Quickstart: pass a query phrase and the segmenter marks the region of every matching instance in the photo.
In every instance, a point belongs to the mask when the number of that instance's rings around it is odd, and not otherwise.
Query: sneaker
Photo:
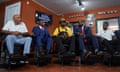
[[[13,65],[17,63],[14,61],[9,62]]]
[[[103,55],[103,51],[100,51],[96,54],[99,55]]]
[[[89,56],[93,54],[92,53],[90,50],[86,55],[87,58]]]
[[[27,61],[22,61],[24,60],[20,61],[20,63],[24,63],[28,64],[30,62],[26,60]]]
[[[26,63],[23,61],[23,60],[19,62],[21,63]]]
[[[30,62],[27,60],[24,62],[27,64]]]
[[[95,54],[99,53],[98,52],[98,49],[95,49]]]

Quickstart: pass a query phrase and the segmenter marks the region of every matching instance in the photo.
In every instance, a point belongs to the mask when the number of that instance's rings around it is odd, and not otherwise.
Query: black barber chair
[[[33,47],[35,47],[34,56],[34,60],[36,65],[39,66],[43,66],[51,63],[52,58],[52,54],[48,53],[47,54],[46,46],[47,45],[43,44],[41,51],[35,46]]]
[[[24,44],[20,44],[16,43],[14,45],[14,54],[11,56],[8,51],[8,48],[7,48],[5,40],[6,34],[3,33],[2,38],[3,36],[3,39],[1,45],[1,53],[0,51],[1,55],[1,59],[4,61],[2,61],[6,68],[7,67],[9,69],[13,67],[15,67],[23,65],[27,63],[28,63],[27,58],[26,56],[23,56],[23,52]]]

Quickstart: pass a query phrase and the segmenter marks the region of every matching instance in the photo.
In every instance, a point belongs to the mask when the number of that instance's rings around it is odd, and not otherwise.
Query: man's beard
[[[102,28],[105,30],[107,30],[107,28]]]
[[[65,27],[67,25],[61,25],[61,27]]]
[[[84,25],[79,25],[81,27]]]

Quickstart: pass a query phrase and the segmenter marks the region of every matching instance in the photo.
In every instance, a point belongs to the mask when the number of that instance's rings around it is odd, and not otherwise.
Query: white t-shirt
[[[15,24],[13,20],[9,21],[8,20],[7,24],[4,25],[2,29],[2,30],[13,31],[17,31],[23,33],[28,32],[28,31],[24,23],[24,22],[19,23],[21,24],[15,25]]]
[[[110,41],[112,40],[112,36],[114,36],[115,35],[113,31],[109,30],[104,30],[100,32],[96,34],[96,35],[101,37]]]

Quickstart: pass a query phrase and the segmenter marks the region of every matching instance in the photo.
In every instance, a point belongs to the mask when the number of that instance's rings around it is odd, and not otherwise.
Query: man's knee
[[[27,40],[25,41],[32,41],[32,39],[33,38],[29,37],[24,38]]]
[[[53,39],[49,38],[48,37],[47,42],[52,42],[52,40]]]
[[[78,36],[77,38],[82,40],[84,38],[82,36]]]
[[[59,37],[57,37],[55,38],[54,39],[55,42],[63,40]]]
[[[83,42],[83,38],[80,36],[77,38],[78,42]]]
[[[6,40],[12,39],[12,40],[17,36],[13,35],[8,35],[6,38]]]

